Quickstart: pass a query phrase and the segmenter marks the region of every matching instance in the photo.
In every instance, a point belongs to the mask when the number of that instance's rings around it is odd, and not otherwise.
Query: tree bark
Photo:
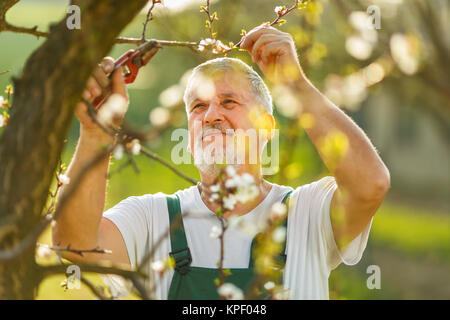
[[[13,80],[15,91],[9,121],[0,140],[0,250],[6,250],[17,244],[28,234],[41,218],[52,180],[73,116],[74,107],[79,98],[87,80],[94,67],[110,50],[118,34],[146,4],[146,0],[123,1],[119,0],[85,0],[72,2],[81,8],[81,30],[68,30],[65,19],[50,27],[49,37],[29,58],[20,77]],[[35,263],[33,246],[17,258],[7,262],[0,263],[0,299],[32,299],[42,278]],[[9,8],[17,1],[9,1]]]

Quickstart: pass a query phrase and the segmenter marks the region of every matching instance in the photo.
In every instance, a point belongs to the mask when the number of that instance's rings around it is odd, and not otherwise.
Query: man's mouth
[[[203,139],[207,137],[214,136],[221,136],[225,135],[225,132],[220,130],[208,130],[203,133]]]

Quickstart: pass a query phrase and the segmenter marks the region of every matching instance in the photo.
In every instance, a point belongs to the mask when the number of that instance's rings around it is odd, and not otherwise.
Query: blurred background
[[[358,123],[369,136],[390,170],[392,186],[387,199],[374,218],[368,246],[360,263],[355,267],[339,266],[330,276],[330,299],[450,299],[450,37],[445,36],[450,28],[450,3],[445,0],[342,0],[326,1],[311,1],[306,8],[294,11],[286,17],[287,23],[277,27],[294,37],[303,69],[314,84]],[[214,57],[209,49],[198,55],[187,47],[164,47],[140,73],[135,83],[129,86],[130,105],[126,120],[133,128],[156,129],[161,133],[145,146],[170,161],[171,150],[178,142],[170,140],[173,128],[187,128],[182,96],[185,82],[190,70],[201,62]],[[280,164],[276,174],[266,177],[269,181],[294,187],[314,181],[328,174],[302,127],[282,92],[274,94],[275,115],[280,133]],[[106,209],[129,196],[160,192],[171,193],[191,185],[161,165],[142,156],[135,156],[140,174],[130,166],[118,171],[128,159],[113,160],[111,170],[117,172],[109,179]],[[205,26],[206,15],[198,9],[207,1],[165,0],[163,5],[156,5],[152,20],[148,26],[147,37],[164,40],[197,41],[211,37]],[[275,18],[274,6],[291,6],[295,1],[247,0],[211,1],[212,10],[217,12],[219,20],[212,24],[218,38],[225,44],[239,41],[242,29],[247,30]],[[0,36],[0,71],[11,70],[0,76],[0,88],[5,88],[14,76],[19,76],[27,58],[45,40],[29,35],[2,32]],[[13,24],[47,30],[50,24],[60,21],[65,15],[69,1],[55,0],[22,0],[7,13],[7,20]],[[93,295],[86,288],[64,291],[60,284],[64,276],[53,276],[41,283],[38,299],[92,299]],[[75,118],[63,154],[63,161],[69,165],[78,137],[79,127]],[[368,289],[366,282],[369,276],[366,269],[371,265],[379,265],[381,273],[381,289]],[[140,37],[145,16],[145,10],[123,31],[122,36]],[[374,4],[380,13],[379,29],[367,28],[367,22],[375,11],[366,10]],[[116,44],[110,54],[115,59],[134,45]],[[178,165],[179,169],[197,179],[199,174],[192,165]],[[228,56],[237,57],[252,65],[251,57],[246,52],[232,51]],[[46,232],[40,243],[51,243],[50,232]],[[90,280],[101,284],[99,276],[91,275]],[[38,258],[42,264],[52,260]]]

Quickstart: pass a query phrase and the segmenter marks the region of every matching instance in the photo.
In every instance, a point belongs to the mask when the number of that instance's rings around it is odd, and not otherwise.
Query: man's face
[[[222,155],[226,155],[229,150],[225,150],[228,139],[232,138],[237,129],[250,132],[253,130],[258,135],[258,129],[271,129],[273,122],[273,118],[267,112],[263,111],[252,91],[249,81],[238,74],[229,72],[212,78],[201,76],[197,76],[193,81],[187,103],[188,119],[188,124],[190,139],[190,150],[196,160],[196,150],[200,149],[207,150],[221,149],[223,153]],[[246,152],[252,149],[259,154],[260,149],[257,143],[255,145],[249,142]],[[217,154],[213,154],[212,157],[217,157]]]

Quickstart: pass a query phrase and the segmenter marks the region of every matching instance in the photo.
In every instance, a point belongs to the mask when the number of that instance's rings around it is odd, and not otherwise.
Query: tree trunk
[[[52,180],[73,115],[75,105],[93,68],[110,50],[118,34],[146,4],[146,0],[123,1],[119,0],[85,0],[73,2],[81,7],[81,30],[68,30],[65,18],[59,23],[50,27],[50,36],[30,57],[26,63],[20,78],[13,80],[15,89],[9,122],[1,137],[0,146],[0,250],[6,250],[19,243],[36,225],[41,218]],[[32,247],[16,259],[6,262],[0,263],[0,299],[32,299],[41,280],[34,258],[35,247]],[[17,1],[8,1],[13,4]]]

